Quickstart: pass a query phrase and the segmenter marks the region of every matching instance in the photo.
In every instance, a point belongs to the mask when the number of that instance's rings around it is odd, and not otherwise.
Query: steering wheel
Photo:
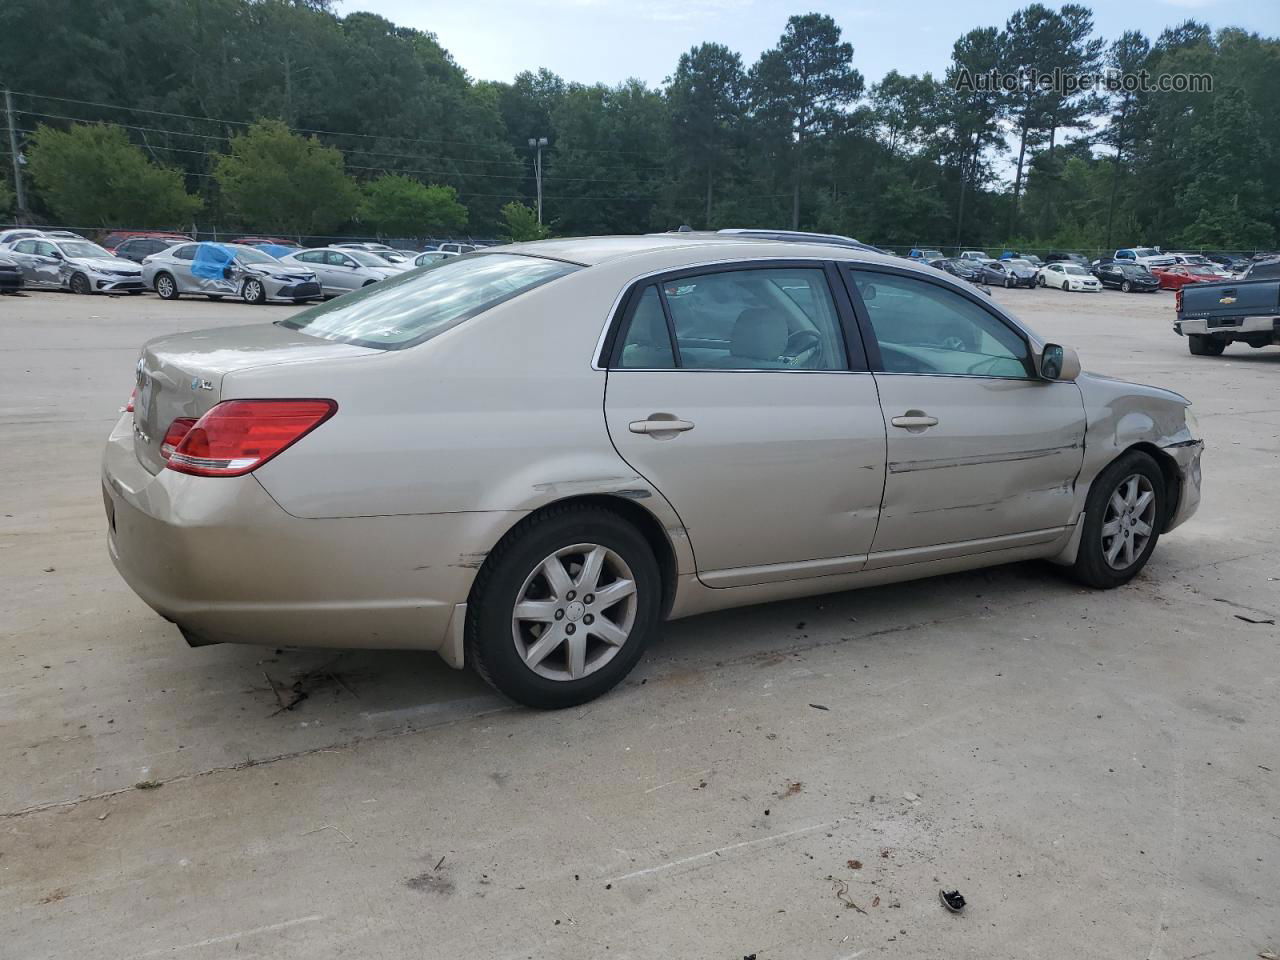
[[[803,329],[790,334],[787,339],[783,354],[791,366],[801,366],[818,353],[822,346],[822,339],[820,334],[813,330]]]

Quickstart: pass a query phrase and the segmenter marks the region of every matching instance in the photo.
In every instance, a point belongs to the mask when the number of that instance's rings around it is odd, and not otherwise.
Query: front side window
[[[309,251],[296,254],[293,259],[306,263],[324,263],[326,254],[322,251]]]
[[[726,369],[847,370],[845,347],[836,310],[823,269],[814,267],[770,267],[733,270],[665,281],[662,286],[675,330],[680,365],[687,368]]]
[[[892,373],[959,375],[1031,379],[1028,346],[1021,336],[982,307],[958,293],[935,283],[901,275],[852,270],[851,274],[880,349],[882,370]]]
[[[583,268],[578,265],[547,259],[509,254],[495,254],[452,261],[430,270],[408,272],[324,304],[314,306],[279,322],[285,326],[319,338],[385,349],[400,349],[416,345],[511,298]]]

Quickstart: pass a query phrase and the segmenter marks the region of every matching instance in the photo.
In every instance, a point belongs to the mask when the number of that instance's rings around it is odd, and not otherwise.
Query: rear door
[[[1027,337],[974,296],[943,282],[889,269],[850,268],[846,274],[864,332],[887,426],[887,468],[883,503],[868,569],[1052,540],[1070,520],[1075,502],[1074,481],[1082,464],[1085,418],[1082,396],[1075,383],[1048,382],[1035,376]]]
[[[884,480],[885,429],[874,382],[867,369],[847,302],[832,295],[834,269],[817,262],[771,263],[670,274],[637,284],[626,300],[604,359],[608,367],[605,410],[610,436],[619,454],[672,504],[688,531],[700,579],[709,586],[724,587],[857,571],[863,566],[873,538]]]

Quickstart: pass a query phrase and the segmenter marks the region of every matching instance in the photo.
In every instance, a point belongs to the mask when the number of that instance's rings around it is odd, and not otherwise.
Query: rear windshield
[[[451,258],[441,264],[414,270],[296,314],[280,324],[320,338],[385,349],[400,349],[418,344],[466,320],[524,292],[582,268],[576,265],[547,259],[507,254],[487,254],[473,257]]]

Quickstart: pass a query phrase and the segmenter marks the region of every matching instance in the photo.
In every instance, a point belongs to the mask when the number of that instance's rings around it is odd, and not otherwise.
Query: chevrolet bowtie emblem
[[[1219,299],[1219,303],[1225,305],[1229,305],[1235,303],[1237,299],[1235,296],[1225,296]]]

